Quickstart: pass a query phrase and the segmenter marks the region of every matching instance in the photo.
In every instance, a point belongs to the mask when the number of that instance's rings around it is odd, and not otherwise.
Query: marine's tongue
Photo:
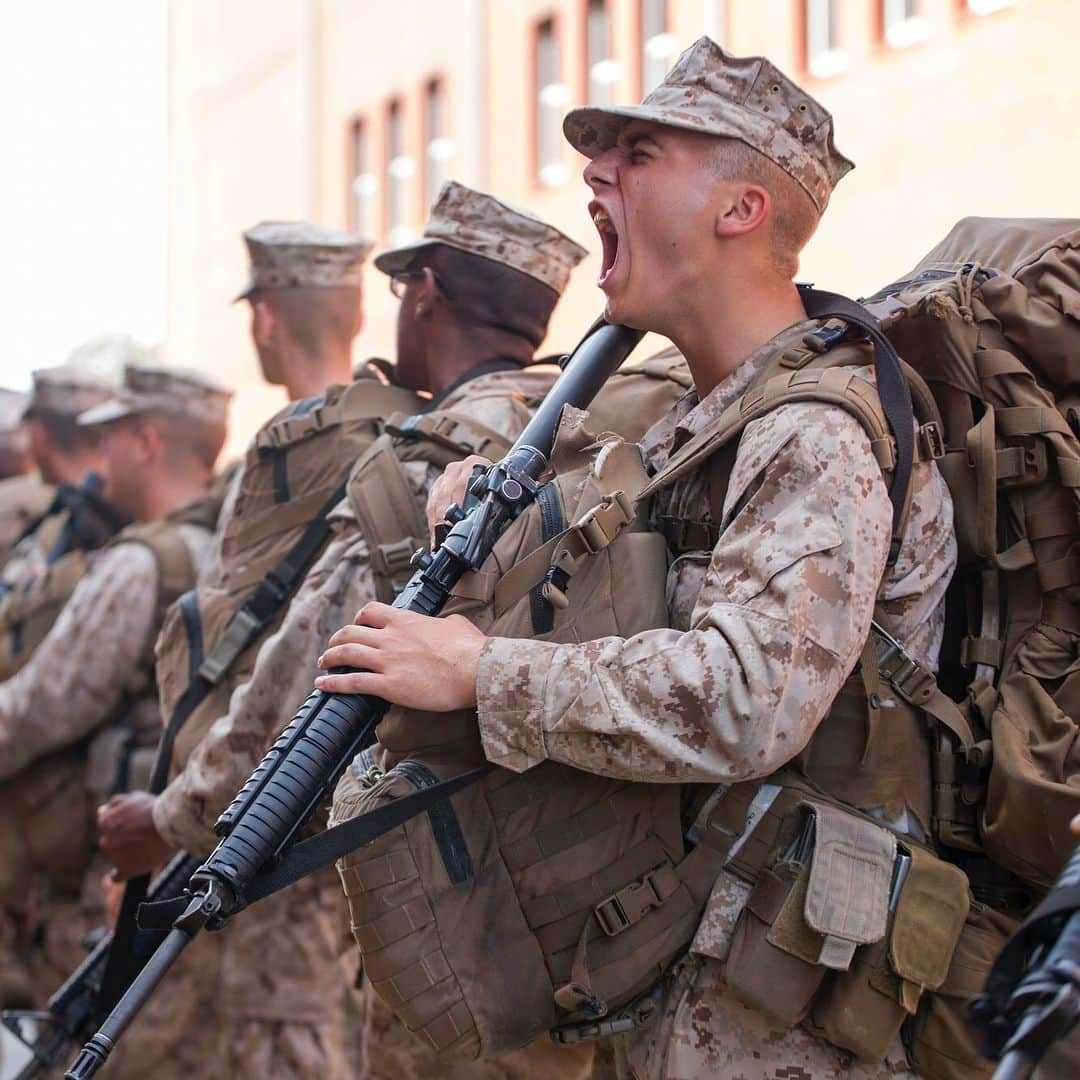
[[[613,268],[617,258],[619,242],[614,226],[607,222],[603,228],[598,229],[602,244],[602,263],[600,273],[598,277],[598,284],[603,284]]]

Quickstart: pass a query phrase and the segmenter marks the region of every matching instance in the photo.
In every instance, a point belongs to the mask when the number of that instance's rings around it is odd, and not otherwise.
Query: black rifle
[[[993,1080],[1020,1080],[1029,1076],[1052,1043],[1067,1036],[1080,1016],[1080,846],[1076,848],[1051,892],[1007,942],[989,974],[984,992],[971,1000],[968,1013],[980,1034],[980,1052],[987,1058],[1000,1061]]]
[[[81,1080],[95,1074],[106,1061],[114,1045],[185,947],[202,929],[219,929],[245,906],[354,848],[375,836],[482,776],[483,767],[401,800],[298,844],[293,843],[307,820],[332,791],[337,780],[359,751],[375,741],[375,728],[389,706],[384,700],[364,695],[334,695],[314,690],[214,827],[225,838],[190,880],[191,897],[174,919],[166,938],[64,1076]],[[563,373],[507,455],[471,482],[469,509],[453,515],[456,520],[437,551],[414,556],[415,573],[393,606],[428,615],[438,615],[460,577],[483,564],[504,529],[534,498],[547,462],[564,404],[586,407],[642,336],[641,332],[600,321],[592,328],[568,360]],[[346,845],[329,857],[334,840]],[[311,859],[311,845],[319,848],[318,857]]]
[[[16,1076],[14,1080],[29,1080],[58,1066],[71,1046],[87,1039],[116,1002],[102,999],[102,982],[114,937],[113,933],[107,933],[57,991],[49,999],[46,1010],[4,1010],[3,1024],[31,1051],[33,1057]],[[180,896],[198,863],[198,859],[182,853],[173,858],[149,889],[148,896],[158,900]],[[142,930],[133,943],[131,963],[140,969],[163,939],[163,933]],[[33,1023],[37,1028],[32,1035],[25,1030],[26,1023]]]

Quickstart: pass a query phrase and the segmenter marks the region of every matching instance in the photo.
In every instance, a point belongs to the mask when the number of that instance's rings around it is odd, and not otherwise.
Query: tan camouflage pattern
[[[434,1054],[429,1045],[409,1032],[377,994],[367,992],[363,997],[363,1065],[360,1074],[365,1080],[520,1080],[545,1080],[550,1077],[560,1080],[582,1080],[592,1074],[593,1044],[583,1043],[568,1047],[559,1047],[544,1035],[527,1047],[489,1060],[465,1063],[448,1062]]]
[[[389,275],[407,270],[417,252],[433,244],[441,244],[500,263],[534,278],[561,295],[572,271],[589,252],[560,231],[526,210],[454,181],[447,181],[440,190],[421,238],[415,242],[380,253],[375,260],[375,267]]]
[[[33,388],[27,413],[29,417],[38,412],[69,417],[75,417],[112,397],[116,388],[112,381],[73,365],[60,365],[33,371]]]
[[[363,264],[374,245],[358,234],[311,223],[300,222],[262,222],[244,232],[243,237],[249,254],[250,268],[250,282],[235,299],[245,299],[257,288],[329,287],[361,286],[363,276]]]
[[[163,413],[200,423],[220,425],[227,422],[229,405],[234,393],[206,374],[177,367],[148,365],[129,365],[125,368],[123,386],[108,400],[80,414],[78,419],[79,425],[90,426],[108,423],[124,417],[152,413]]]
[[[55,489],[45,484],[36,474],[0,479],[0,567],[4,566],[24,531],[31,523],[49,508]],[[6,580],[6,573],[0,573],[0,581]]]
[[[16,543],[0,571],[0,590],[7,590],[48,570],[48,559],[67,522],[68,510],[47,515],[34,530]],[[48,509],[47,503],[41,512]],[[55,489],[49,488],[50,492],[55,493]]]
[[[156,633],[157,566],[150,549],[140,543],[119,543],[90,555],[88,569],[49,633],[23,668],[0,686],[0,781],[10,778],[37,759],[78,742],[96,730],[114,714]],[[211,540],[208,531],[183,524],[179,528],[197,566]]]
[[[174,778],[155,805],[154,822],[162,836],[176,847],[202,853],[216,845],[212,824],[256,766],[270,742],[310,692],[317,671],[315,663],[330,636],[376,595],[369,552],[346,500],[332,512],[336,532],[289,605],[280,628],[261,645],[251,679],[232,694],[227,715],[218,718],[195,747],[186,742],[183,730],[177,741]],[[222,950],[218,966],[189,975],[186,954],[178,965],[192,996],[196,1027],[221,1026],[230,1000],[258,1009],[264,1039],[271,1045],[277,1025],[305,1016],[313,1036],[306,1041],[294,1030],[291,1053],[306,1045],[310,1053],[297,1076],[337,1077],[338,1044],[350,1055],[359,1053],[359,1031],[345,1029],[343,1018],[350,1008],[359,1008],[337,966],[337,953],[348,939],[348,958],[355,964],[342,891],[331,869],[326,893],[305,899],[295,885],[246,912],[223,933],[194,945],[195,965],[215,964],[198,951],[200,945]],[[468,382],[440,404],[445,410],[466,409],[475,421],[512,438],[524,427],[524,411],[514,396],[522,380],[518,372],[495,372]],[[405,468],[420,507],[440,470],[423,462],[407,462]],[[202,572],[203,582],[221,581],[221,551],[212,553]],[[443,1064],[421,1048],[417,1066],[439,1076]],[[220,983],[226,989],[218,1000],[200,988]],[[240,480],[235,479],[223,514],[228,513]],[[183,1030],[176,1028],[175,1043],[183,1042]],[[403,1031],[387,1038],[412,1039]]]
[[[943,628],[943,596],[956,562],[951,500],[936,465],[915,465],[912,503],[898,562],[885,572],[892,514],[884,482],[861,425],[837,408],[815,403],[785,405],[748,426],[741,439],[724,507],[723,534],[714,551],[685,554],[670,566],[667,585],[671,629],[571,645],[491,639],[482,653],[477,680],[481,734],[489,760],[520,771],[549,758],[604,775],[654,781],[734,781],[769,775],[804,748],[858,658],[876,602],[882,605],[884,624],[924,663],[935,667]],[[723,994],[723,964],[746,886],[722,874],[694,942],[695,960],[666,1003],[670,1034],[641,1037],[653,1047],[639,1077],[749,1076],[822,1078],[839,1075],[836,1052],[804,1032],[778,1033]],[[753,355],[701,403],[689,394],[642,439],[644,459],[653,468],[738,398],[769,356],[794,344],[812,325],[803,322],[784,332]],[[709,518],[708,495],[702,478],[695,474],[658,496],[657,512]]]
[[[835,148],[831,113],[764,57],[733,57],[708,37],[701,37],[681,55],[659,86],[637,106],[572,109],[563,121],[566,138],[580,152],[591,159],[614,145],[622,128],[635,119],[741,141],[765,155],[800,184],[821,213],[838,181],[855,165]]]

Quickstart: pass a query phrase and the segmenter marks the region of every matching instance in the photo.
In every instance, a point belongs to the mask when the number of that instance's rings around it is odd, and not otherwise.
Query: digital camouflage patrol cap
[[[181,368],[158,365],[128,365],[125,369],[123,386],[107,401],[81,414],[78,419],[79,424],[85,426],[105,424],[126,417],[151,413],[162,413],[206,424],[221,424],[227,421],[229,402],[234,394],[215,380],[201,373]]]
[[[261,288],[327,287],[358,286],[362,284],[362,266],[373,245],[358,234],[306,222],[262,222],[243,233],[250,259],[250,282],[235,300],[248,299],[254,290]]]
[[[73,365],[67,364],[33,371],[33,389],[24,416],[30,418],[40,414],[74,418],[85,411],[108,400],[116,391],[115,384],[111,380]]]
[[[434,204],[422,236],[415,242],[382,252],[375,259],[375,267],[389,276],[408,270],[417,253],[437,243],[493,261],[528,275],[561,295],[575,266],[589,253],[559,230],[527,211],[454,181],[444,183]]]
[[[855,165],[835,148],[831,113],[763,57],[738,58],[727,53],[708,37],[702,37],[683,53],[661,83],[637,106],[571,109],[564,121],[564,132],[571,145],[590,159],[614,146],[622,128],[635,119],[741,141],[769,158],[803,187],[821,213],[825,209],[834,186]]]

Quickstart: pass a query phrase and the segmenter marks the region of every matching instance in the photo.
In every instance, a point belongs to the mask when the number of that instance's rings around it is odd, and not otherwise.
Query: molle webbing
[[[368,546],[379,601],[390,603],[412,574],[412,554],[426,543],[427,522],[402,463],[409,461],[421,461],[442,467],[475,453],[494,460],[504,455],[510,443],[496,432],[455,412],[433,412],[410,415],[395,413],[387,419],[384,432],[357,461],[348,480],[349,501]]]

